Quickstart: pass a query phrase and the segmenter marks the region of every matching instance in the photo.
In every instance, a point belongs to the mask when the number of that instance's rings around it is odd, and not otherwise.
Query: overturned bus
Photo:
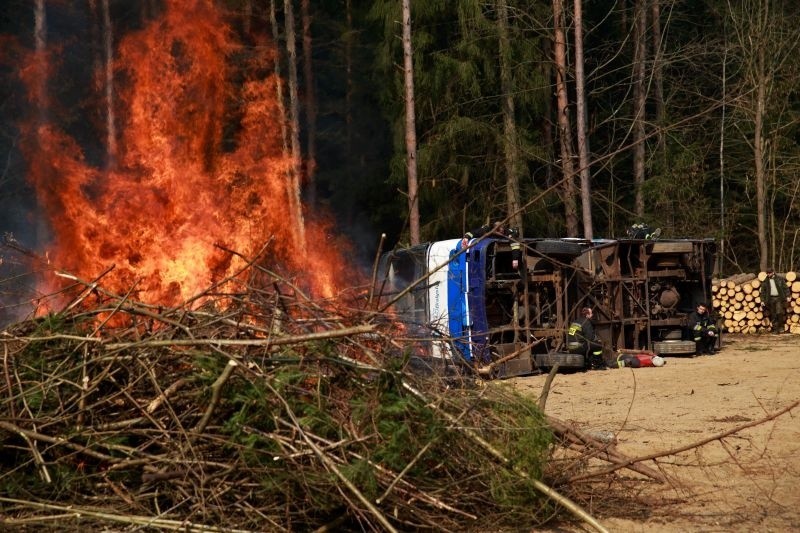
[[[645,239],[524,239],[516,241],[494,236],[471,240],[465,248],[458,239],[428,243],[382,254],[376,288],[382,299],[390,303],[403,321],[414,326],[428,355],[499,377],[523,375],[549,369],[557,362],[560,368],[584,368],[584,355],[567,353],[565,332],[582,307],[593,307],[595,330],[604,344],[607,363],[613,366],[615,354],[631,350],[648,350],[660,355],[694,354],[697,346],[686,333],[687,318],[697,303],[708,301],[717,247],[712,239],[649,240]],[[521,244],[522,256],[516,269],[512,263],[512,245]]]

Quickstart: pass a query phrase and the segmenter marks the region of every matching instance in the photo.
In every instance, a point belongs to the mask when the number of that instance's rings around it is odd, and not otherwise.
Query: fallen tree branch
[[[46,442],[52,444],[63,446],[85,455],[111,463],[115,463],[120,461],[120,459],[95,451],[82,445],[71,442],[61,437],[53,437],[35,431],[27,430],[8,422],[0,420],[0,427],[10,432],[18,434],[23,437],[38,441]]]
[[[133,347],[196,346],[282,346],[343,337],[374,332],[378,326],[374,324],[365,324],[363,325],[288,337],[283,337],[259,339],[216,339],[210,338],[159,340],[108,343],[103,346],[110,350],[123,349]]]
[[[6,337],[0,338],[0,342],[36,342],[47,341],[68,340],[72,340],[86,342],[102,343],[104,341],[100,338],[97,338],[64,334],[60,334],[38,337],[12,337],[6,330],[2,334]]]
[[[148,528],[153,527],[193,533],[258,533],[257,531],[211,526],[189,522],[185,520],[172,520],[148,516],[124,515],[102,512],[87,508],[79,508],[73,505],[64,506],[0,497],[0,502],[35,508],[42,510],[53,510],[65,513],[58,516],[62,519],[67,516],[78,518],[87,516],[120,523],[143,526]],[[35,522],[35,517],[17,521],[12,518],[4,518],[4,522],[10,525],[15,523],[28,524]],[[50,521],[54,517],[41,517],[42,521]]]
[[[220,400],[220,392],[222,388],[235,369],[238,364],[235,360],[229,358],[228,362],[220,375],[214,382],[211,387],[212,392],[212,396],[208,406],[201,419],[195,427],[193,431],[198,434],[204,431],[214,411]]]
[[[541,338],[531,343],[525,344],[523,347],[509,354],[502,357],[495,361],[491,362],[487,365],[479,368],[475,371],[482,376],[491,376],[495,368],[506,362],[518,357],[520,354],[542,342],[545,338]]]
[[[148,404],[145,410],[148,414],[152,414],[159,408],[162,403],[168,399],[170,395],[171,395],[181,387],[186,384],[186,380],[181,378],[174,382]]]
[[[381,236],[374,260],[368,299],[368,306],[372,307],[371,306],[374,296],[374,292],[375,286],[377,282],[377,275],[380,258],[386,238],[386,233],[382,233]]]
[[[600,454],[600,458],[620,467],[629,469],[653,479],[659,482],[666,482],[665,476],[660,472],[641,464],[639,460],[633,460],[623,455],[611,444],[600,441],[576,428],[572,427],[561,421],[548,416],[548,423],[556,434],[578,445],[592,449],[596,456]],[[594,477],[600,473],[590,473],[582,475],[581,479]],[[570,482],[576,480],[576,478],[570,478]],[[601,472],[608,469],[603,469],[596,472]]]
[[[711,442],[719,440],[749,428],[765,423],[797,408],[800,403],[799,399],[788,406],[763,418],[743,424],[700,440],[690,444],[643,456],[628,459],[622,463],[619,463],[600,470],[592,474],[586,474],[573,477],[568,481],[572,482],[610,473],[622,468],[628,467],[632,464],[674,455],[690,450],[701,447]]]
[[[546,380],[544,384],[538,400],[538,406],[543,413],[545,410],[546,402],[548,398],[551,385],[558,371],[560,363],[556,362],[551,369]]]

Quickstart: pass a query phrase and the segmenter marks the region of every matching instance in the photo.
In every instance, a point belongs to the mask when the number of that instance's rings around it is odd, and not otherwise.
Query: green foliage
[[[482,391],[452,390],[451,406],[443,405],[436,407],[422,403],[399,387],[390,377],[378,380],[371,393],[358,398],[353,404],[352,419],[363,432],[377,431],[370,452],[371,460],[397,471],[409,468],[408,477],[424,480],[435,468],[439,477],[458,479],[460,490],[473,491],[488,505],[485,494],[491,495],[491,506],[511,523],[518,518],[527,520],[545,506],[538,491],[533,486],[533,479],[540,479],[548,458],[552,437],[543,415],[534,402],[507,390],[501,385]],[[452,421],[442,416],[440,409],[462,411],[463,420],[457,425],[473,428],[497,450],[512,461],[512,466],[503,466],[486,450],[480,447],[466,435],[454,429]],[[373,490],[371,474],[365,471],[366,465],[359,463],[348,468],[350,480],[367,483],[369,490]],[[520,470],[530,476],[520,475]]]
[[[439,423],[431,417],[431,413],[422,406],[416,400],[392,391],[388,391],[379,398],[379,403],[371,413],[373,427],[377,430],[381,445],[373,451],[375,460],[394,469],[401,470],[413,459],[415,454],[429,441],[435,439],[441,430]]]
[[[414,74],[421,211],[426,214],[423,222],[425,238],[433,239],[462,233],[465,229],[506,214],[503,169],[504,146],[499,64],[499,40],[495,6],[469,0],[446,3],[412,3]],[[545,8],[538,2],[523,2],[520,6],[512,5],[509,30],[512,47],[510,59],[523,166],[533,172],[540,166],[541,154],[528,140],[534,138],[546,109],[547,89],[542,77],[541,33],[532,24],[532,17]],[[393,125],[395,153],[390,164],[391,181],[400,189],[405,188],[404,106],[402,73],[393,67],[402,61],[399,35],[397,3],[381,1],[373,4],[372,19],[384,23],[384,38],[376,58],[383,95],[381,99],[386,115]],[[525,179],[523,194],[534,194],[537,188]]]
[[[376,476],[376,471],[373,465],[365,459],[355,460],[342,467],[342,474],[356,486],[372,502],[381,495],[379,482]]]
[[[481,411],[486,414],[481,423],[482,429],[490,443],[512,462],[512,468],[496,468],[488,470],[488,490],[496,504],[501,507],[510,520],[520,519],[543,511],[547,506],[534,486],[533,480],[540,479],[548,459],[553,438],[543,414],[533,400],[498,385],[497,395],[492,397]],[[527,476],[518,475],[520,471],[525,472]]]
[[[64,315],[57,313],[49,313],[42,318],[38,323],[36,329],[33,334],[33,336],[38,336],[49,335],[61,332],[66,328],[66,318]]]
[[[644,192],[650,206],[648,219],[644,220],[654,227],[660,227],[671,236],[702,237],[717,237],[715,230],[718,215],[709,202],[696,202],[698,198],[715,198],[714,184],[718,187],[718,182],[713,181],[712,170],[705,167],[702,163],[704,156],[702,146],[677,143],[669,143],[669,152],[665,158],[670,164],[661,166],[653,165],[651,178],[644,183]]]
[[[254,449],[262,445],[271,443],[270,439],[263,437],[262,432],[267,432],[274,429],[274,420],[273,413],[276,408],[274,400],[264,389],[248,381],[240,380],[232,380],[233,382],[226,390],[226,403],[231,412],[230,416],[224,423],[223,432],[231,437],[232,442],[242,444],[245,449]],[[254,428],[260,433],[244,430]]]
[[[65,363],[79,356],[74,352],[79,341],[65,341],[56,336],[61,335],[83,335],[81,322],[74,319],[68,319],[60,314],[50,314],[31,322],[34,327],[29,334],[31,340],[13,360],[15,368],[21,382],[26,385],[16,399],[15,408],[18,411],[29,409],[34,413],[47,412],[57,407],[65,398],[72,395],[81,378],[80,369]]]
[[[198,380],[206,387],[210,387],[221,373],[228,361],[216,354],[200,351],[193,351],[186,351],[186,356],[192,360],[192,363],[196,370],[193,377]]]
[[[91,489],[92,481],[77,466],[78,458],[71,464],[55,462],[50,462],[46,465],[49,481],[44,478],[41,468],[35,465],[28,459],[19,454],[16,464],[10,462],[11,457],[5,457],[0,466],[8,467],[0,471],[0,493],[7,497],[25,498],[35,494],[37,498],[50,499],[57,501],[68,500],[74,494]],[[24,465],[26,460],[29,461],[26,468],[19,468]],[[13,454],[3,451],[9,455]]]
[[[500,441],[507,456],[512,458],[514,465],[536,478],[540,477],[549,452],[549,448],[552,443],[552,436],[544,415],[532,397],[524,397],[512,391],[500,402],[493,403],[490,408],[494,416],[499,420],[508,423],[511,419],[515,423],[510,427],[499,425],[489,431],[495,432],[505,440]]]

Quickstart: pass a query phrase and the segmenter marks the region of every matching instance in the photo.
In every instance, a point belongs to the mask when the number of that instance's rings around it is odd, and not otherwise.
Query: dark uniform
[[[769,312],[773,333],[783,333],[785,320],[786,292],[786,284],[783,278],[775,276],[773,272],[770,274],[761,287],[761,295],[766,297],[767,308]]]
[[[515,228],[511,228],[507,229],[498,223],[484,225],[479,228],[469,231],[464,236],[465,242],[470,239],[483,237],[485,235],[494,232],[499,237],[505,237],[511,240],[511,260],[515,262],[518,268],[521,263],[521,244],[519,240],[519,231]]]
[[[626,232],[629,238],[636,239],[657,239],[661,233],[661,228],[653,228],[648,225],[642,223],[638,223],[629,227]]]
[[[714,354],[715,350],[714,346],[717,341],[717,329],[715,324],[707,310],[701,313],[696,309],[688,315],[687,325],[691,335],[696,344],[696,351],[700,354]]]
[[[470,239],[475,238],[479,238],[493,231],[498,226],[495,224],[487,224],[475,229],[467,232],[464,236],[465,238]]]
[[[584,355],[586,359],[586,366],[593,369],[606,369],[607,367],[603,358],[603,346],[596,335],[592,321],[587,317],[581,316],[570,324],[567,335],[567,345],[569,353],[579,353]]]
[[[521,264],[521,243],[519,239],[519,231],[515,228],[511,228],[506,231],[506,235],[511,241],[511,257],[513,264],[517,265],[517,269]]]

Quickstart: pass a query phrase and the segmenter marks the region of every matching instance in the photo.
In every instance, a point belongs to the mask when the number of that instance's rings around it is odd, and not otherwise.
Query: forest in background
[[[449,239],[490,220],[509,218],[529,237],[585,236],[589,212],[593,238],[621,236],[628,225],[641,221],[661,228],[665,237],[713,237],[721,242],[721,271],[728,272],[758,268],[794,269],[798,252],[798,98],[795,81],[800,63],[800,17],[793,2],[777,0],[629,0],[605,2],[431,0],[410,3],[420,240]],[[318,0],[282,1],[230,0],[224,2],[227,23],[243,44],[232,59],[244,63],[265,40],[278,43],[277,71],[286,80],[286,123],[296,122],[296,148],[301,150],[300,184],[307,214],[330,210],[336,215],[337,230],[349,236],[364,259],[370,261],[382,232],[388,235],[387,245],[410,245],[401,1]],[[103,50],[158,17],[167,3],[157,0],[9,1],[0,16],[3,50],[0,60],[0,182],[3,230],[33,248],[47,231],[37,219],[37,205],[27,181],[27,165],[19,150],[19,121],[31,106],[31,98],[16,80],[23,52],[37,47],[37,5],[45,9],[47,46],[60,51],[48,88],[54,120],[78,141],[87,160],[102,166],[110,144],[107,118],[88,103],[102,100],[106,84],[96,79]],[[232,150],[233,131],[220,148]]]

